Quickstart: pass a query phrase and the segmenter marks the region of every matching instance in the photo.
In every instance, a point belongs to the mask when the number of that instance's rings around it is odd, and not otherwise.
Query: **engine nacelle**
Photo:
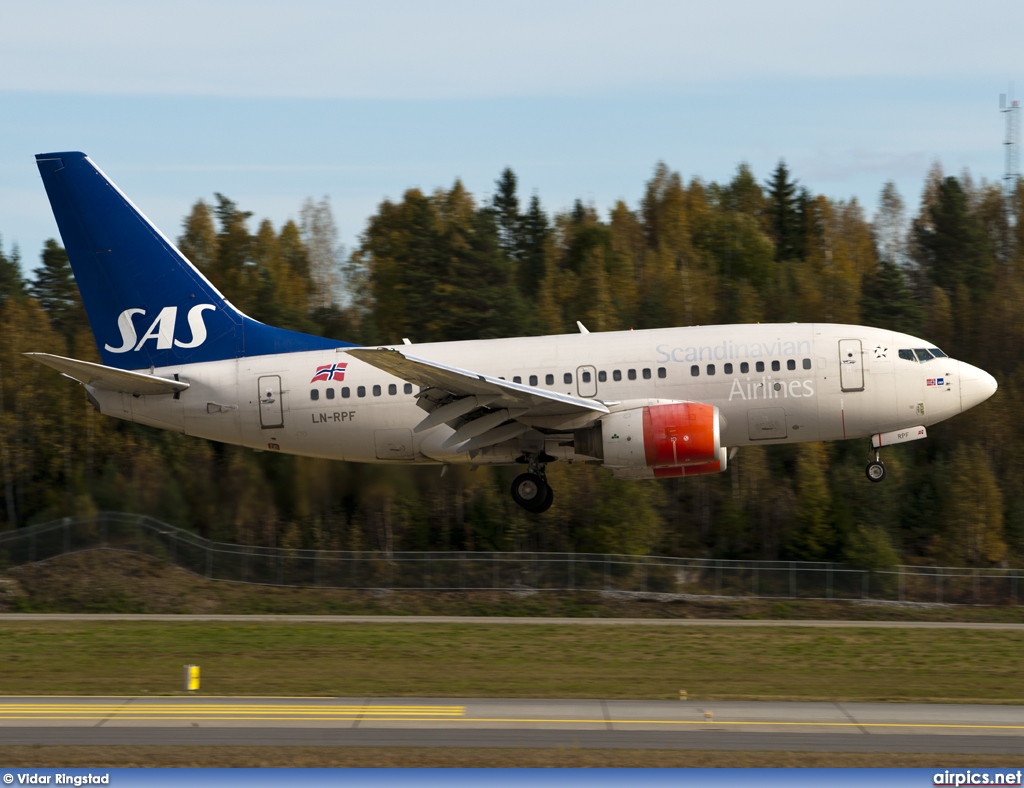
[[[722,463],[720,469],[724,469],[721,441],[721,419],[718,407],[701,403],[680,402],[658,404],[621,410],[603,416],[595,426],[575,432],[575,453],[599,458],[606,467],[616,468],[649,469],[681,468]]]
[[[729,449],[724,446],[720,452],[720,456],[717,461],[705,464],[680,467],[652,468],[627,468],[617,467],[611,469],[615,478],[631,480],[661,479],[685,477],[721,473],[727,469]]]

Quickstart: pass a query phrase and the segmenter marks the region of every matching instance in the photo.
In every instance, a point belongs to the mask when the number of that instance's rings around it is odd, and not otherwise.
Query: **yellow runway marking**
[[[199,704],[126,704],[0,704],[0,720],[82,720],[108,718],[112,721],[170,721],[186,717],[201,718],[207,721],[354,721],[358,719],[368,722],[447,722],[482,724],[523,724],[689,726],[823,727],[838,728],[983,730],[1024,731],[1024,724],[987,724],[969,723],[788,721],[776,720],[686,720],[515,718],[487,718],[465,717],[465,706],[398,705]]]

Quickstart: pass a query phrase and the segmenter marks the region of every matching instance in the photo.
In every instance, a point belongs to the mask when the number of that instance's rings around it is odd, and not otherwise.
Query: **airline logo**
[[[936,386],[941,387],[945,384],[944,378],[940,377],[941,378],[932,378],[926,379],[926,384],[928,387],[932,387]]]
[[[310,382],[344,381],[345,377],[345,371],[347,367],[347,362],[343,362],[321,366],[318,366],[315,373]]]
[[[195,348],[200,346],[207,340],[207,330],[203,316],[204,312],[217,309],[213,304],[198,304],[191,307],[186,315],[190,336],[186,342],[175,336],[178,307],[170,306],[161,309],[140,339],[137,333],[134,321],[136,315],[146,316],[146,310],[139,308],[128,308],[119,315],[117,323],[121,336],[121,346],[117,348],[106,343],[103,348],[112,353],[123,353],[140,350],[148,340],[156,341],[156,349],[165,350],[175,347],[184,348]]]

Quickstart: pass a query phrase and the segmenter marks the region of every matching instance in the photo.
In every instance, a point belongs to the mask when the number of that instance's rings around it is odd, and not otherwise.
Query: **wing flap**
[[[183,391],[189,387],[190,383],[137,372],[122,370],[94,363],[43,353],[25,353],[29,358],[53,369],[85,385],[96,389],[121,392],[137,395],[146,395],[169,394]]]

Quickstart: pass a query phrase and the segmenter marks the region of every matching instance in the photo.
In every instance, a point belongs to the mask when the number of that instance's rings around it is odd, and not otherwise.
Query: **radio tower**
[[[1014,206],[1017,182],[1019,178],[1019,121],[1020,101],[1013,99],[1013,89],[1012,84],[1009,103],[1007,101],[1007,94],[1000,94],[1000,105],[1001,111],[1006,117],[1006,138],[1004,143],[1005,155],[1004,194],[1008,223],[1013,227],[1015,215]]]

